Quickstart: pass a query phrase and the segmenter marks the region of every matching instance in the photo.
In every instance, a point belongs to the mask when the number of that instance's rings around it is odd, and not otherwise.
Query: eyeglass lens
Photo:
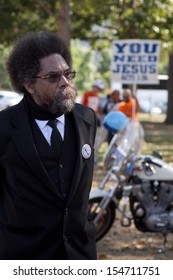
[[[47,80],[51,83],[59,82],[61,78],[62,75],[65,76],[66,79],[71,80],[75,77],[76,72],[74,70],[72,71],[68,71],[62,74],[56,73],[51,73],[47,76]]]

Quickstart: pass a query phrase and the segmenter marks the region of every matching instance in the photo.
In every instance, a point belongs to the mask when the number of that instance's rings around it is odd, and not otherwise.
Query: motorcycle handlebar
[[[152,161],[153,160],[149,157],[145,157],[143,162],[145,165],[145,163],[154,165],[160,167],[162,167],[162,165],[156,162]]]

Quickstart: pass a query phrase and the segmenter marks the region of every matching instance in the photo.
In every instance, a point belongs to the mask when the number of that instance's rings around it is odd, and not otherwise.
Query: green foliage
[[[79,40],[72,40],[71,45],[72,57],[73,63],[73,67],[77,72],[77,74],[74,82],[77,87],[79,95],[80,94],[82,93],[84,89],[88,89],[90,86],[92,82],[93,77],[92,76],[94,69],[90,69],[92,68],[92,52],[91,50],[86,43],[83,43],[83,48]]]
[[[173,42],[173,22],[172,18],[173,10],[173,4],[172,0],[159,1],[153,0],[146,1],[144,0],[126,0],[122,1],[116,0],[91,0],[71,0],[70,3],[71,29],[72,38],[74,39],[89,40],[93,46],[99,48],[107,46],[110,46],[111,41],[118,38],[137,38],[141,39],[145,38],[160,39],[164,42],[168,43]],[[62,0],[53,0],[49,1],[45,0],[0,0],[0,25],[1,33],[0,42],[4,44],[12,42],[18,36],[28,31],[34,31],[42,29],[48,29],[56,32],[59,27],[59,19],[61,8]],[[100,38],[99,45],[96,43]]]
[[[173,0],[147,0],[149,1],[141,0],[91,0],[71,0],[70,2],[71,30],[71,36],[73,40],[84,40],[90,43],[91,49],[81,49],[81,46],[75,47],[76,51],[72,48],[74,65],[80,74],[77,75],[76,82],[78,87],[81,92],[86,88],[87,89],[91,86],[92,82],[95,78],[102,78],[109,88],[109,79],[110,75],[109,71],[110,59],[110,48],[112,40],[117,39],[139,38],[140,39],[160,39],[162,42],[161,56],[159,68],[159,73],[167,74],[168,53],[173,47]],[[48,30],[56,32],[59,27],[61,7],[62,3],[68,0],[0,0],[0,31],[1,29],[0,43],[4,46],[11,45],[16,38],[29,31]],[[3,63],[3,58],[0,63],[0,83],[4,82],[5,73]]]
[[[12,88],[10,87],[10,83],[6,67],[6,59],[9,53],[9,49],[8,48],[4,48],[1,44],[0,47],[0,55],[1,59],[0,64],[0,88],[3,89],[8,89]]]
[[[38,31],[43,29],[55,31],[58,27],[58,22],[56,19],[55,6],[57,1],[55,0],[48,1],[30,0],[0,0],[0,19],[1,17],[0,26],[1,32],[0,43],[9,44],[13,42],[19,36],[29,31]]]
[[[97,39],[102,39],[100,46],[106,42],[110,42],[115,39],[139,38],[140,39],[160,39],[164,42],[168,42],[172,41],[173,29],[172,21],[173,3],[171,0],[164,1],[157,1],[153,0],[147,1],[142,0],[138,1],[131,0],[117,1],[91,1],[82,1],[80,5],[78,0],[74,0],[72,8],[72,22],[73,38],[79,36],[83,39],[88,39],[93,45]],[[93,28],[93,24],[97,24],[97,28]]]
[[[71,42],[71,47],[73,63],[73,68],[77,71],[77,75],[74,82],[78,89],[78,94],[80,95],[85,91],[90,89],[94,80],[97,79],[102,79],[107,87],[111,86],[110,85],[110,49],[104,49],[100,51],[98,51],[92,50],[91,46],[85,41],[73,40]]]

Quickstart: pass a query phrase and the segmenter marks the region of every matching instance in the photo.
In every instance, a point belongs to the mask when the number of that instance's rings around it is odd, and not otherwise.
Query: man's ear
[[[34,94],[34,88],[35,88],[33,83],[32,83],[29,81],[25,82],[24,85],[25,88],[31,95]]]

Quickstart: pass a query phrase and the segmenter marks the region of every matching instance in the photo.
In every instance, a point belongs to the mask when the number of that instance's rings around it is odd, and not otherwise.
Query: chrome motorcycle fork
[[[113,170],[109,170],[101,182],[98,188],[101,190],[103,190],[105,188],[105,184],[108,182],[110,177],[116,182],[117,182],[117,178],[116,175],[111,171]]]
[[[104,195],[98,207],[97,208],[97,214],[94,219],[94,223],[97,223],[101,217],[104,211],[108,206],[113,199],[114,197],[115,192],[118,186],[118,182],[117,181],[114,187],[110,187],[108,193],[107,191],[107,195],[105,197]]]
[[[132,187],[132,185],[125,185],[124,187],[123,185],[122,205],[122,206],[120,205],[118,209],[122,214],[121,222],[121,226],[125,227],[129,227],[131,225],[131,221],[133,220],[132,216],[129,214],[131,213],[129,209],[129,198]]]

